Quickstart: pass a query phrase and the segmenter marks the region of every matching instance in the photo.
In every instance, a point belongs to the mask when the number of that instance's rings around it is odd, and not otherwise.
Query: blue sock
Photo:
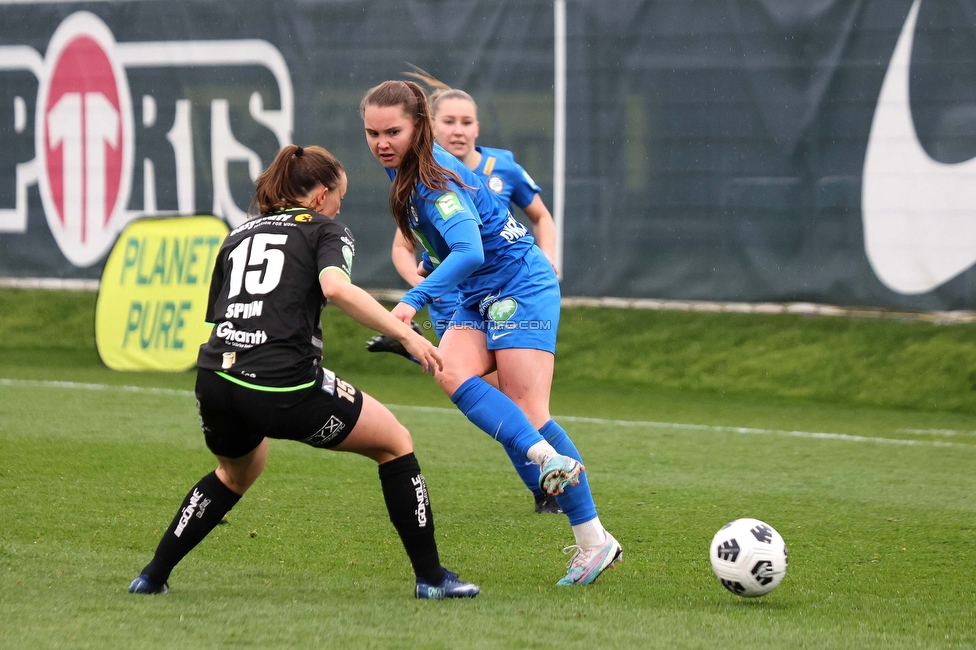
[[[563,512],[567,514],[571,526],[587,522],[597,517],[597,511],[590,490],[585,470],[579,474],[579,484],[574,486],[568,486],[562,494],[556,496],[556,500]],[[551,419],[538,431],[554,448],[559,454],[568,456],[582,463],[581,457],[573,442],[559,424]]]
[[[535,496],[541,496],[543,492],[539,485],[540,471],[540,467],[523,455],[508,447],[504,447],[516,471],[527,487]]]
[[[469,379],[460,386],[451,397],[452,401],[470,421],[507,448],[511,448],[523,457],[531,446],[544,440],[539,432],[534,428],[520,408],[509,398],[477,376]]]

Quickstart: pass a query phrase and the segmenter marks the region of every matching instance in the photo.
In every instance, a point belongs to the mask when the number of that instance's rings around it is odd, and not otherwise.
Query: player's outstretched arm
[[[436,347],[424,337],[418,334],[407,324],[400,321],[364,290],[351,283],[347,276],[338,269],[329,268],[324,270],[319,278],[323,294],[329,301],[359,323],[374,330],[392,337],[400,341],[411,355],[423,366],[425,371],[434,372],[443,369],[443,361]]]

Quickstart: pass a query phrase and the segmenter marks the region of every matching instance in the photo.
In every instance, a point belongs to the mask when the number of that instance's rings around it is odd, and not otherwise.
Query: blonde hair
[[[477,114],[477,104],[471,95],[464,90],[452,88],[417,66],[408,63],[413,70],[412,72],[404,72],[405,76],[411,77],[426,85],[433,91],[430,96],[430,104],[432,116],[436,116],[438,112],[438,107],[442,101],[450,99],[460,99],[468,101],[475,107],[475,111]]]

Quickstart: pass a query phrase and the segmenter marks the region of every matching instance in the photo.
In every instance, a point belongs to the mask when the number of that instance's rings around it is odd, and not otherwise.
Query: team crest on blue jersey
[[[497,175],[493,175],[488,178],[487,183],[488,187],[493,193],[498,194],[502,193],[505,188],[505,184],[503,179]]]

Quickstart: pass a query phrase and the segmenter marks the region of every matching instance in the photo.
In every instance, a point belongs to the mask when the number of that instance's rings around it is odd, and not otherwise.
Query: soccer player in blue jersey
[[[554,270],[526,230],[468,167],[435,142],[428,98],[420,86],[410,81],[387,81],[371,89],[361,102],[367,145],[391,177],[390,208],[399,231],[409,241],[418,241],[425,248],[418,271],[425,279],[406,293],[391,313],[406,324],[434,298],[459,289],[458,303],[439,346],[445,367],[434,378],[468,420],[500,442],[540,466],[540,487],[557,498],[571,525],[576,542],[568,573],[558,584],[590,584],[622,555],[621,546],[600,522],[578,451],[564,430],[550,417],[549,404],[560,303],[559,285]],[[481,378],[496,369],[499,389]]]
[[[466,91],[452,88],[418,68],[416,73],[409,74],[435,90],[430,98],[435,140],[484,180],[486,185],[505,206],[516,204],[531,221],[535,242],[555,269],[555,226],[551,215],[541,198],[541,189],[515,160],[512,151],[476,146],[479,130],[476,102]],[[555,498],[538,488],[539,467],[510,448],[505,448],[513,465],[534,498],[536,513],[562,513]],[[424,280],[417,272],[415,247],[397,229],[390,255],[398,272],[412,287]],[[428,314],[437,336],[441,338],[454,311],[457,300],[457,290],[436,298],[428,305]],[[366,345],[369,351],[390,351],[409,357],[402,346],[388,336],[378,334]],[[492,373],[484,378],[497,387],[497,381]]]

